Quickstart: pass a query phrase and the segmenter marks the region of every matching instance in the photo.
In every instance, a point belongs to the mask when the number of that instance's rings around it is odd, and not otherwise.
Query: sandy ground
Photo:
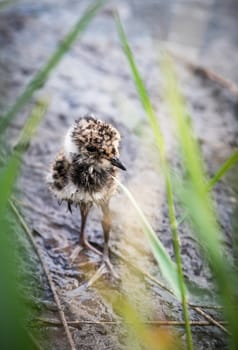
[[[74,119],[89,111],[94,113],[97,117],[112,123],[119,129],[122,135],[121,158],[129,170],[120,177],[133,193],[170,255],[174,258],[163,181],[156,152],[152,140],[152,135],[139,102],[126,60],[119,44],[110,10],[104,10],[92,24],[89,29],[64,58],[50,77],[46,85],[35,94],[35,98],[48,98],[50,103],[44,120],[24,159],[19,187],[21,191],[21,202],[26,219],[43,254],[52,275],[68,320],[101,321],[110,321],[120,318],[112,306],[124,294],[132,296],[136,307],[146,320],[182,320],[181,307],[170,294],[128,268],[120,259],[111,258],[124,283],[120,287],[109,278],[99,281],[96,288],[80,291],[77,296],[69,297],[68,292],[83,285],[95,269],[99,259],[92,253],[82,252],[71,267],[68,258],[77,243],[80,220],[78,209],[74,208],[72,215],[52,197],[47,188],[45,178],[50,163],[62,145],[64,134]],[[0,13],[0,88],[1,94],[0,105],[3,110],[13,102],[26,84],[54,50],[58,42],[78,17],[87,2],[45,1],[37,5],[26,1]],[[186,52],[180,39],[175,43],[172,30],[175,22],[168,28],[162,24],[160,35],[156,38],[156,26],[149,27],[150,14],[145,15],[145,22],[141,18],[144,8],[141,2],[119,3],[122,19],[126,24],[136,58],[159,118],[166,140],[168,157],[176,170],[179,165],[173,129],[163,97],[163,82],[158,60],[158,43],[166,39],[170,46],[199,59],[203,63],[236,81],[238,77],[233,68],[237,66],[238,58],[235,42],[237,38],[212,35],[209,43],[209,30],[198,47],[188,46]],[[176,65],[183,92],[186,97],[198,139],[201,143],[209,174],[212,175],[237,145],[237,101],[230,92],[215,83],[194,74],[181,65]],[[133,209],[123,193],[119,192],[112,201],[113,225],[111,236],[111,246],[126,256],[134,263],[161,280],[161,276],[151,254]],[[127,330],[121,326],[85,324],[71,330],[78,349],[127,349]],[[25,256],[27,273],[30,277],[29,292],[33,301],[39,306],[32,318],[39,317],[57,319],[58,315],[52,305],[53,299],[37,257],[28,248],[22,251]],[[181,226],[181,248],[185,275],[192,282],[214,291],[211,272],[202,258],[192,234],[187,227]],[[214,188],[214,195],[228,252],[232,249],[232,220],[236,199],[232,184],[232,175]],[[226,349],[226,335],[219,328],[211,327],[193,327],[195,349]],[[69,349],[62,328],[43,326],[37,336],[43,349]],[[100,221],[100,213],[96,207],[91,214],[87,229],[89,240],[102,249],[103,242]],[[9,139],[13,142],[30,108],[26,107],[19,115],[9,129]],[[218,10],[214,15],[225,19],[217,27],[225,27],[229,13],[223,16]],[[199,315],[191,309],[191,320],[205,320]],[[184,339],[184,328],[179,328],[173,331]],[[79,263],[94,262],[93,266],[79,268]],[[234,52],[231,64],[226,59],[227,52]],[[201,1],[199,9],[206,14],[208,10]],[[231,14],[228,30],[232,32],[233,18]],[[204,41],[207,34],[209,45],[206,52]],[[110,298],[105,298],[105,285],[110,294]],[[216,318],[222,317],[209,311]],[[133,350],[138,348],[134,341]],[[211,23],[210,16],[206,23]],[[21,237],[24,246],[25,238]],[[149,8],[154,4],[151,0]]]

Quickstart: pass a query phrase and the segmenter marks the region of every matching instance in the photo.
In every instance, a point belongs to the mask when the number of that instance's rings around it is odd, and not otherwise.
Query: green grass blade
[[[130,192],[118,179],[114,178],[118,185],[123,191],[126,195],[132,204],[136,211],[141,222],[144,233],[147,238],[154,256],[158,263],[160,267],[162,274],[165,278],[169,284],[174,293],[179,300],[181,299],[181,295],[177,275],[178,275],[176,266],[170,257],[163,245],[158,238],[155,233],[153,229],[140,208],[136,202],[136,201]]]
[[[46,109],[46,104],[40,101],[34,108],[28,120],[28,124],[23,130],[19,139],[18,146],[8,158],[3,165],[0,171],[0,220],[1,224],[0,237],[0,265],[1,263],[0,275],[1,283],[0,298],[1,311],[0,320],[1,333],[0,338],[1,345],[7,343],[6,347],[13,348],[32,349],[32,342],[26,337],[26,333],[22,327],[22,323],[25,319],[25,307],[19,301],[19,285],[17,281],[19,277],[16,262],[20,260],[15,259],[19,252],[16,247],[16,238],[14,234],[19,231],[19,227],[16,223],[9,209],[9,198],[11,197],[17,177],[18,177],[21,165],[23,153],[26,149],[25,145],[29,144],[30,140],[43,117]],[[12,331],[9,333],[9,328]],[[20,282],[23,284],[27,282]]]
[[[128,42],[127,38],[118,14],[115,12],[115,17],[118,34],[124,51],[132,72],[132,76],[134,80],[142,105],[146,112],[150,123],[153,130],[156,142],[159,147],[160,153],[164,153],[164,142],[162,133],[158,124],[157,118],[156,116],[151,102],[146,88],[141,77],[133,56],[133,54]]]
[[[38,100],[35,105],[31,114],[29,118],[25,123],[18,140],[15,145],[13,149],[22,152],[26,150],[29,146],[30,141],[35,134],[39,125],[43,118],[46,112],[48,105],[48,101],[46,100]]]
[[[237,277],[229,262],[225,257],[224,250],[221,241],[222,236],[220,230],[210,194],[208,190],[206,174],[198,144],[193,136],[193,132],[191,128],[191,124],[188,119],[185,104],[179,90],[175,73],[170,59],[166,56],[164,62],[164,72],[167,89],[166,94],[167,99],[176,128],[179,140],[184,167],[187,173],[185,184],[180,190],[180,199],[186,207],[193,225],[194,230],[209,261],[213,271],[220,293],[221,299],[224,305],[224,311],[229,322],[230,330],[232,334],[232,349],[238,349],[237,319],[237,314],[234,307],[238,305],[236,293],[237,283]],[[216,181],[236,159],[236,155],[220,169]]]
[[[216,173],[208,182],[207,187],[208,191],[212,189],[217,182],[235,165],[238,161],[238,150],[235,150],[231,155],[222,165]]]
[[[45,114],[48,103],[45,101],[37,101],[35,106],[33,110],[23,128],[20,135],[12,154],[6,162],[0,172],[0,186],[1,190],[0,203],[0,212],[6,208],[8,199],[9,199],[11,193],[18,174],[21,162],[21,157],[23,153],[27,148],[31,139],[35,133],[37,128],[39,124],[42,120]]]
[[[238,162],[238,150],[235,150],[230,156],[220,167],[216,173],[207,183],[207,191],[211,191],[212,189],[223,176]],[[178,226],[180,226],[185,220],[188,216],[188,212],[185,212],[178,222]]]
[[[21,159],[18,153],[14,153],[11,157],[10,159],[1,171],[0,176],[0,186],[1,190],[0,203],[0,216],[2,216],[5,209],[7,205],[8,199],[11,193],[19,171],[20,163]]]
[[[13,186],[15,182],[20,168],[21,160],[22,155],[30,141],[43,117],[46,111],[47,103],[39,100],[34,108],[20,135],[19,140],[17,144],[13,153],[8,160],[1,170],[0,175],[0,186],[1,190],[0,203],[0,213],[2,213],[7,206],[7,202],[13,189]]]
[[[0,11],[5,9],[5,8],[9,7],[14,4],[18,2],[18,0],[4,0],[6,1],[1,1],[0,4]]]
[[[182,261],[180,251],[179,237],[177,227],[177,223],[175,213],[172,184],[168,167],[165,155],[165,148],[163,136],[155,113],[147,91],[136,64],[132,51],[130,47],[124,30],[118,14],[116,12],[115,19],[118,33],[122,46],[131,69],[132,74],[142,105],[144,108],[152,128],[160,156],[162,170],[165,177],[167,198],[169,210],[169,217],[176,260],[177,270],[176,286],[179,286],[180,293],[184,315],[186,326],[187,344],[187,348],[191,350],[193,347],[192,337],[187,302],[187,294],[182,267]],[[161,259],[160,251],[153,252],[157,254],[157,260]],[[164,275],[165,279],[170,278],[169,276]],[[176,290],[176,295],[178,295],[178,290]],[[167,281],[171,283],[171,279]]]
[[[78,37],[85,30],[87,26],[95,16],[102,7],[108,0],[97,0],[92,4],[88,7],[83,15],[73,27],[61,42],[57,49],[45,64],[42,68],[33,78],[25,88],[23,92],[16,101],[14,105],[1,117],[0,126],[0,133],[2,133],[8,126],[11,121],[16,115],[21,108],[29,101],[35,91],[43,85],[46,81],[49,75],[72,45]]]

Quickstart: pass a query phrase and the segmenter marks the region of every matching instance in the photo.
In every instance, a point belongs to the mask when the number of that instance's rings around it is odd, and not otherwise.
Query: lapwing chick
[[[109,258],[109,238],[111,227],[111,216],[109,206],[109,202],[116,190],[117,186],[115,179],[117,177],[119,169],[127,170],[119,159],[119,152],[120,134],[112,125],[97,119],[92,115],[87,115],[77,120],[68,131],[66,135],[62,151],[58,153],[52,165],[48,180],[49,188],[55,195],[59,201],[66,201],[70,212],[72,204],[79,208],[81,215],[81,223],[79,239],[80,246],[91,250],[98,254],[102,254],[88,242],[85,233],[85,226],[89,212],[93,205],[99,206],[102,211],[102,225],[104,237],[104,246],[102,258],[102,263],[97,273],[97,279],[105,271],[105,267],[110,270],[113,275],[115,275],[112,265]]]

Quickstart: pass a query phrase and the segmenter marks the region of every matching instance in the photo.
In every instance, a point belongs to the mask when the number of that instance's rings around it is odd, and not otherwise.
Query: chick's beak
[[[126,170],[125,166],[123,165],[119,159],[120,158],[114,157],[111,161],[111,163],[112,165],[117,167],[123,170]]]

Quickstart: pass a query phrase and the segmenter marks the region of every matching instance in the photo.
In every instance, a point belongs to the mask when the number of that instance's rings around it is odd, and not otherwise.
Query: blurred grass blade
[[[0,134],[6,129],[11,121],[16,115],[20,109],[22,107],[29,101],[33,94],[35,90],[41,87],[46,81],[49,75],[56,66],[60,61],[64,55],[70,48],[80,34],[85,30],[87,26],[107,1],[108,0],[97,0],[87,8],[83,15],[73,27],[61,42],[57,49],[45,64],[42,68],[33,78],[25,88],[22,94],[18,98],[13,106],[1,117],[0,124]]]
[[[207,183],[207,191],[211,191],[212,189],[223,176],[238,162],[238,150],[235,150],[230,156],[220,167],[216,173]],[[186,211],[183,215],[178,221],[178,226],[180,226],[188,216],[188,212]]]
[[[7,205],[8,201],[8,199],[13,189],[13,186],[16,180],[20,165],[21,160],[20,156],[18,152],[15,152],[8,161],[6,165],[1,169],[0,176],[0,186],[1,190],[0,201],[0,218],[4,218],[2,216]]]
[[[23,130],[19,139],[18,146],[8,158],[3,165],[0,171],[0,220],[1,224],[0,237],[0,278],[1,282],[0,289],[0,306],[1,310],[0,317],[0,328],[1,326],[0,338],[1,348],[6,349],[20,349],[31,350],[36,348],[32,342],[31,338],[25,330],[21,323],[25,322],[26,312],[24,305],[20,302],[19,291],[20,287],[27,281],[21,281],[19,286],[19,270],[17,265],[19,261],[17,257],[19,253],[16,241],[15,233],[20,229],[16,223],[9,209],[9,198],[11,197],[17,177],[18,177],[22,161],[22,155],[30,141],[44,115],[47,105],[40,101],[33,110],[28,120],[28,124]]]
[[[0,203],[0,213],[2,214],[7,205],[7,202],[13,189],[13,187],[17,177],[21,163],[22,154],[26,149],[26,145],[28,145],[37,128],[43,117],[45,113],[47,105],[46,102],[39,101],[34,108],[20,135],[19,140],[17,144],[13,153],[8,160],[1,170],[0,175],[0,186],[1,190]]]
[[[4,1],[0,1],[0,11],[5,9],[5,8],[9,7],[14,4],[18,2],[20,0],[2,0]]]
[[[132,74],[142,105],[144,108],[152,128],[160,156],[161,166],[165,178],[166,186],[166,191],[168,204],[170,224],[177,268],[177,280],[176,287],[179,286],[180,294],[180,299],[182,303],[183,310],[186,327],[187,343],[187,347],[189,350],[193,349],[192,335],[191,331],[187,301],[187,293],[183,275],[182,262],[180,251],[180,247],[177,222],[176,218],[172,187],[172,184],[165,154],[165,146],[163,136],[159,126],[158,121],[151,102],[147,91],[136,64],[132,51],[130,47],[118,13],[115,13],[115,18],[118,34],[127,59],[131,69]],[[158,254],[157,258],[160,259],[160,251],[153,251]],[[164,275],[165,278],[170,278],[169,283],[171,283],[171,277]],[[178,295],[178,290],[176,290],[176,295]],[[155,243],[158,240],[156,236]],[[165,272],[165,270],[161,272]]]
[[[181,343],[179,338],[174,333],[167,329],[155,328],[149,325],[145,325],[143,319],[141,315],[134,306],[132,300],[124,296],[116,299],[113,303],[113,308],[123,319],[126,326],[128,330],[130,330],[129,334],[134,335],[130,340],[128,345],[128,349],[141,348],[149,350],[170,350],[175,349],[175,343],[176,345],[176,349],[181,349]],[[109,301],[111,298],[104,293],[103,298]]]
[[[36,132],[38,127],[44,116],[46,112],[48,105],[48,101],[44,100],[38,100],[36,103],[34,108],[29,118],[26,122],[19,137],[19,139],[13,149],[21,152],[27,151],[26,150],[29,146],[30,141]]]
[[[183,162],[187,176],[183,186],[179,189],[181,201],[187,209],[195,232],[210,264],[211,265],[224,307],[224,311],[229,323],[230,330],[232,335],[232,349],[238,349],[237,316],[236,308],[238,304],[236,293],[238,284],[237,277],[230,263],[226,257],[221,241],[222,236],[220,230],[210,194],[208,189],[204,166],[198,144],[193,136],[193,131],[191,128],[191,123],[188,118],[184,101],[180,93],[175,73],[170,59],[166,54],[163,64],[166,87],[166,96],[176,128],[179,140]],[[220,170],[216,179],[220,177],[230,165],[234,163],[236,157],[236,153],[235,156],[228,160]],[[213,180],[211,184],[216,183]]]
[[[238,162],[238,150],[235,150],[231,155],[222,165],[213,177],[208,181],[207,188],[208,191],[212,189],[219,180]]]
[[[117,178],[113,178],[129,199],[135,209],[142,224],[143,230],[147,238],[155,258],[157,261],[161,270],[162,275],[166,279],[177,298],[181,301],[180,285],[179,287],[177,268],[164,247],[156,235],[154,231],[138,205],[130,192]]]
[[[115,18],[118,34],[124,51],[132,72],[132,76],[134,80],[140,99],[141,103],[145,110],[149,119],[149,121],[154,132],[156,142],[159,147],[161,153],[164,153],[164,142],[162,133],[159,127],[157,119],[151,102],[147,91],[139,72],[134,59],[133,54],[127,40],[125,32],[118,14],[115,12]]]

